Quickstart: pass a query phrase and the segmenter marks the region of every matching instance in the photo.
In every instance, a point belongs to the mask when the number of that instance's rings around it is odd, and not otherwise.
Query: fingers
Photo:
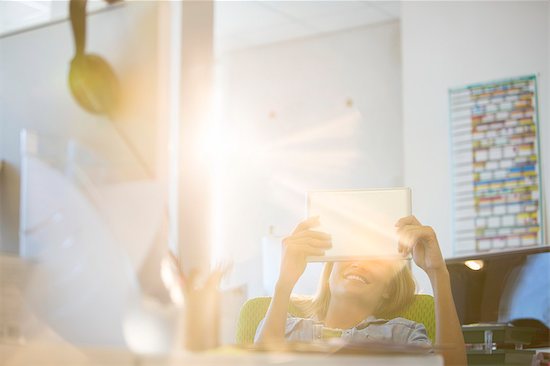
[[[423,226],[420,222],[413,214],[402,218],[397,221],[395,225],[399,238],[398,251],[406,256],[411,253],[411,252],[419,240],[431,235],[436,236],[432,228],[427,226]]]
[[[307,238],[290,238],[284,241],[286,245],[305,246],[309,246],[317,248],[328,249],[332,247],[332,243],[329,241]]]
[[[320,248],[307,245],[302,246],[298,247],[293,247],[291,250],[295,251],[295,253],[304,254],[302,255],[309,256],[321,256],[325,254],[325,250],[324,248]]]
[[[314,247],[327,249],[332,247],[332,241],[331,236],[325,233],[309,230],[305,230],[295,234],[291,235],[283,240],[283,243],[287,245],[308,245]]]
[[[307,256],[322,256],[325,254],[325,250],[323,249],[312,247],[308,247],[302,252]]]
[[[405,225],[422,225],[419,221],[414,215],[410,215],[402,218],[397,221],[395,225],[397,227],[401,227]]]
[[[332,241],[331,236],[325,233],[309,230],[303,230],[284,239],[283,244],[287,249],[295,253],[307,256],[320,256],[324,255],[325,251],[332,247]]]
[[[293,234],[295,234],[300,232],[306,230],[316,227],[320,225],[319,216],[315,216],[307,219],[299,223],[295,229],[294,228]]]
[[[292,237],[299,238],[308,238],[327,241],[331,241],[332,237],[328,234],[323,232],[311,230],[305,230],[298,233],[292,235]]]
[[[418,227],[409,227],[405,229],[398,230],[398,251],[405,256],[411,253],[412,250],[419,240]]]
[[[399,252],[407,256],[420,241],[425,241],[429,242],[433,239],[435,239],[435,233],[432,228],[428,226],[410,225],[405,225],[400,227],[397,232],[399,239],[398,248]]]

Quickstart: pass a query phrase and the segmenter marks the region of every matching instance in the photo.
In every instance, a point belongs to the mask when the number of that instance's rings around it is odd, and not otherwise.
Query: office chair
[[[258,297],[248,300],[241,309],[237,325],[236,338],[237,344],[242,344],[253,343],[256,330],[260,322],[265,316],[272,297]],[[435,318],[434,301],[432,296],[417,294],[412,304],[406,310],[399,314],[395,314],[392,318],[401,317],[424,324],[429,338],[434,344],[435,338]],[[291,303],[289,307],[289,314],[299,317],[303,316],[298,308]]]

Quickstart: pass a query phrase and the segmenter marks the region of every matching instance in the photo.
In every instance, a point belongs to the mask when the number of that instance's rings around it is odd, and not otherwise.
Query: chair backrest
[[[241,309],[237,325],[236,340],[237,344],[242,344],[253,343],[256,330],[260,322],[265,316],[271,300],[271,297],[259,297],[248,300]],[[434,301],[432,296],[428,295],[423,295],[417,294],[412,304],[403,312],[395,317],[402,317],[420,323],[424,324],[430,339],[433,343],[435,339],[435,320]],[[291,303],[289,310],[290,314],[298,317],[303,316],[298,308]]]

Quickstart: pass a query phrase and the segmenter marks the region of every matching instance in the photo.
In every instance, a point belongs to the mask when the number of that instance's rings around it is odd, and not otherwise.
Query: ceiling
[[[215,49],[218,54],[233,50],[246,48],[347,29],[397,19],[400,15],[400,1],[324,1],[320,0],[312,1],[223,1],[217,0],[214,7]],[[0,35],[67,17],[68,0],[36,0],[0,1]],[[91,0],[88,9],[92,11],[106,6],[103,0]]]
[[[400,15],[400,1],[216,1],[214,13],[215,31],[215,43],[216,51],[220,53],[240,49],[332,32],[398,19]]]
[[[68,16],[68,0],[0,0],[0,35],[18,31],[50,22],[67,18]],[[87,11],[94,11],[107,6],[103,0],[88,0]]]
[[[49,20],[51,11],[49,2],[31,1],[0,1],[0,34],[41,23]]]

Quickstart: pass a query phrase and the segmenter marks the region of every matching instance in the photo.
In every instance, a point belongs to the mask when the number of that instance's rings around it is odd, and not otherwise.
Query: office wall
[[[217,253],[220,258],[231,258],[234,262],[234,280],[249,283],[249,295],[262,295],[260,254],[262,239],[273,225],[275,235],[287,235],[305,215],[305,191],[313,189],[352,189],[402,185],[401,78],[399,22],[391,22],[235,52],[221,56],[217,62],[218,88],[220,95],[222,128],[227,130],[221,139],[227,146],[220,154],[227,159],[220,163],[218,221],[226,224],[218,228]],[[297,289],[301,292],[311,292],[315,287],[317,274],[309,271]],[[277,258],[269,257],[274,269],[278,268]],[[268,245],[277,245],[276,239]]]
[[[445,256],[452,256],[451,227],[451,192],[448,105],[448,89],[466,84],[537,73],[539,86],[541,160],[543,165],[543,185],[546,197],[546,222],[548,228],[548,186],[550,170],[550,151],[549,60],[549,2],[518,1],[514,2],[403,2],[401,23],[403,75],[403,124],[404,182],[413,189],[414,210],[419,219],[435,228]],[[424,291],[431,291],[426,278],[422,277],[421,286]]]
[[[4,166],[0,174],[0,195],[2,199],[0,210],[0,252],[18,253],[19,210],[20,156],[19,134],[22,129],[31,129],[39,133],[62,140],[71,137],[84,142],[106,158],[116,160],[117,164],[136,166],[137,160],[111,123],[103,118],[86,113],[77,105],[69,91],[67,77],[74,50],[72,35],[68,20],[0,38],[0,159],[4,160]],[[155,110],[157,81],[157,31],[156,4],[152,2],[137,2],[129,4],[121,4],[92,15],[88,17],[87,51],[101,55],[113,66],[127,95],[127,102],[138,107],[118,121],[117,127],[132,144],[149,169],[154,171],[157,146],[156,142],[157,130]]]
[[[73,55],[73,41],[68,20],[0,38],[0,158],[5,162],[0,176],[1,204],[0,252],[18,254],[21,162],[19,137],[21,129],[32,129],[54,143],[44,150],[38,151],[39,159],[55,166],[62,166],[62,161],[52,159],[51,151],[59,151],[69,138],[76,139],[91,148],[103,161],[116,166],[117,171],[105,171],[105,178],[118,182],[136,178],[142,178],[146,175],[124,139],[130,141],[151,172],[155,172],[158,130],[156,111],[158,80],[158,37],[157,4],[153,2],[134,2],[117,5],[88,17],[88,52],[101,55],[113,66],[125,93],[125,105],[135,107],[119,116],[115,130],[113,123],[103,118],[86,113],[76,103],[69,91],[67,80],[70,61]],[[100,273],[92,273],[104,266],[115,272],[126,271],[123,266],[111,266],[107,259],[121,248],[106,246],[107,240],[98,240],[89,252],[70,258],[67,251],[44,265],[55,267],[57,272],[40,272],[31,264],[35,261],[21,261],[21,278],[15,278],[19,287],[8,302],[15,305],[7,308],[0,321],[19,319],[19,332],[29,340],[35,337],[47,338],[51,336],[49,326],[61,337],[78,344],[124,346],[121,318],[126,309],[126,299],[120,300],[125,288],[112,277],[102,282]],[[51,200],[37,200],[32,203],[36,209],[56,201],[63,202],[72,193],[67,189],[52,194]],[[55,239],[48,243],[54,250],[41,254],[44,258],[59,253],[58,236],[52,235]],[[43,192],[48,180],[42,175],[31,188]],[[82,275],[96,285],[81,283],[78,291],[69,285],[79,279]],[[86,247],[84,239],[73,246],[69,239],[67,248],[82,250]],[[92,242],[103,228],[87,236]],[[84,219],[85,229],[92,228],[93,222]],[[98,288],[105,292],[93,299]],[[101,258],[94,266],[94,256]],[[116,211],[116,198],[111,209]],[[84,212],[76,211],[72,218]],[[79,267],[77,272],[67,269]],[[117,199],[126,193],[119,192]],[[59,300],[66,301],[59,307]],[[79,230],[77,236],[87,230]],[[100,286],[105,282],[112,286]],[[136,247],[136,241],[129,244]]]

